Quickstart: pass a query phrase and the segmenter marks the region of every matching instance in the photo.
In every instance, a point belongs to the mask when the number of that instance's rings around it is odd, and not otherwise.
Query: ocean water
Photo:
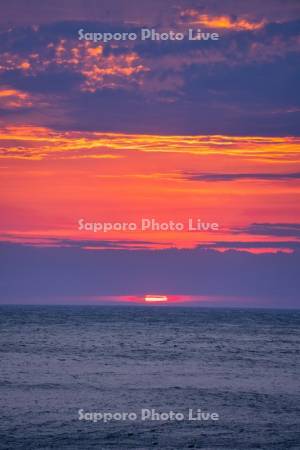
[[[1,369],[0,376],[1,402],[0,449],[71,449],[179,449],[218,449],[239,450],[254,449],[277,450],[300,449],[299,405],[300,365],[299,329],[300,311],[286,311],[184,308],[177,307],[107,306],[51,306],[1,306],[0,311]],[[112,420],[106,423],[79,419],[80,408],[86,412],[136,412],[137,420]],[[157,412],[182,412],[185,420],[140,420],[141,409],[153,409]],[[189,408],[219,414],[219,420],[188,421],[187,414]]]

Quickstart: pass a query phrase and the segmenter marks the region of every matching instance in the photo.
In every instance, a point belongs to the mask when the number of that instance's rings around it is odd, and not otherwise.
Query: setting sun
[[[147,302],[166,302],[168,301],[168,297],[164,295],[146,295],[144,299],[146,303]]]

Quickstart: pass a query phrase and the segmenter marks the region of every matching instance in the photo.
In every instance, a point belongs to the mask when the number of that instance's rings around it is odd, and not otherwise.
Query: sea
[[[226,309],[156,305],[142,306],[0,306],[0,406],[1,410],[0,431],[0,448],[16,450],[54,449],[65,450],[114,449],[118,450],[137,449],[170,449],[243,450],[250,449],[281,450],[300,450],[300,310]],[[189,420],[190,409],[195,416],[200,412],[200,420]]]

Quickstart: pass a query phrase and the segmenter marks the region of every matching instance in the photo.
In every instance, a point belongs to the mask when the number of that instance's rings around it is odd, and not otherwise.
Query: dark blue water
[[[300,448],[299,423],[299,382],[300,378],[299,341],[300,312],[289,311],[234,310],[162,307],[110,307],[106,306],[68,307],[9,306],[0,308],[1,370],[0,386],[1,396],[0,449],[85,449],[185,449],[189,448],[241,450],[248,449],[284,450]],[[89,422],[79,420],[78,409],[88,412],[137,412],[138,419],[134,421]],[[141,408],[155,409],[160,412],[183,412],[185,419],[180,421],[141,421],[139,415]],[[219,421],[190,421],[186,419],[188,408],[219,413]]]

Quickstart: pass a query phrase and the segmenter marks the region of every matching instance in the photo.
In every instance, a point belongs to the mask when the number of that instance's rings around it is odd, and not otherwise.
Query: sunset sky
[[[81,303],[113,298],[131,299],[150,294],[181,296],[183,303],[192,299],[220,305],[296,307],[299,295],[300,239],[300,2],[291,0],[244,1],[133,1],[129,4],[119,0],[47,2],[11,0],[1,6],[0,73],[0,171],[1,176],[0,261],[4,276],[0,281],[2,303]],[[78,29],[94,32],[136,32],[147,27],[161,32],[171,30],[183,32],[190,28],[220,33],[219,41],[114,41],[107,43],[78,40]],[[78,220],[89,222],[139,222],[144,217],[163,222],[171,220],[185,223],[190,218],[219,224],[219,231],[125,231],[104,233],[78,230]]]

